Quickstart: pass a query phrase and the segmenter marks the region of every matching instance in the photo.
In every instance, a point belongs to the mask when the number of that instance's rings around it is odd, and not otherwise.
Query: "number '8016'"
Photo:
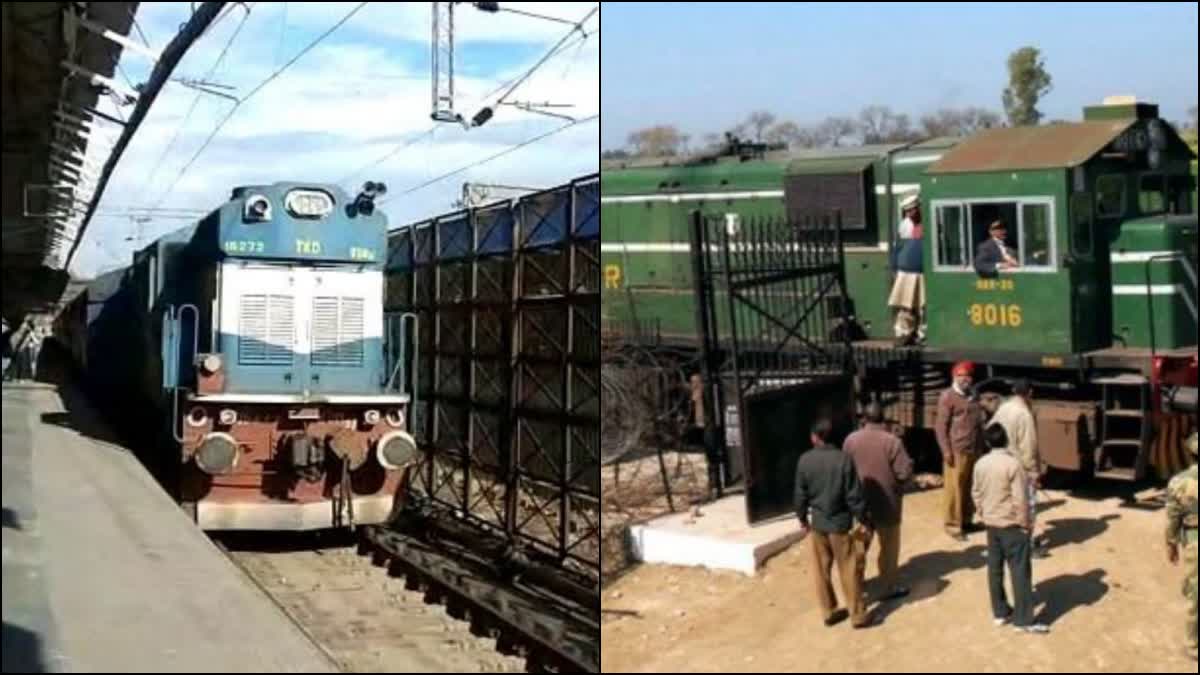
[[[1022,317],[1021,306],[1014,304],[1005,304],[977,303],[969,306],[968,315],[972,325],[981,326],[1019,327],[1022,323]]]

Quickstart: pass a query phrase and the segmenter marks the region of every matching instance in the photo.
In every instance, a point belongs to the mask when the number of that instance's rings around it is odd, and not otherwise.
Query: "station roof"
[[[55,303],[67,282],[66,257],[79,232],[84,210],[95,194],[95,161],[103,162],[120,132],[120,120],[111,120],[95,109],[101,95],[137,95],[112,79],[139,4],[135,2],[2,2],[3,159],[0,188],[3,242],[3,314],[11,323],[30,310]]]

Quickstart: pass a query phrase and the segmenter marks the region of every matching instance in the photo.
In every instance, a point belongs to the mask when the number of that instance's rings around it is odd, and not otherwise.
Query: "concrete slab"
[[[334,664],[195,526],[126,449],[112,442],[84,400],[69,387],[5,383],[3,389],[3,579],[4,668],[16,670],[119,672],[334,672]]]
[[[733,495],[701,507],[699,517],[694,517],[691,511],[664,516],[630,528],[631,546],[634,558],[643,562],[733,570],[752,576],[767,558],[780,552],[801,539],[798,523],[794,517],[782,518],[752,527],[747,521],[744,495]]]

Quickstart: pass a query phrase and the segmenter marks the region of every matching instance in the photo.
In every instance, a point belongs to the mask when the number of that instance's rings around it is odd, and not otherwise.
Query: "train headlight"
[[[219,414],[219,420],[222,425],[232,425],[236,423],[238,418],[236,410],[230,409],[222,409]]]
[[[208,354],[203,357],[201,364],[201,366],[206,373],[213,374],[219,371],[222,366],[222,360],[220,356],[216,354]]]
[[[237,465],[238,451],[238,444],[232,436],[226,433],[218,432],[207,434],[194,456],[197,466],[207,473],[214,475],[218,475],[230,472]]]
[[[333,198],[326,192],[315,190],[292,190],[285,196],[285,207],[294,216],[302,218],[321,218],[333,211]]]
[[[208,418],[206,410],[202,407],[194,407],[189,412],[187,418],[187,422],[190,426],[197,427],[205,426],[208,422]]]
[[[393,431],[384,435],[378,440],[376,448],[377,457],[380,465],[389,470],[398,470],[416,461],[418,454],[417,446],[414,438],[405,431]]]
[[[364,422],[370,425],[374,425],[378,423],[380,419],[380,411],[373,409],[364,412]]]
[[[256,222],[267,221],[271,219],[271,204],[268,198],[263,195],[252,195],[246,199],[244,209],[244,219],[249,222]]]

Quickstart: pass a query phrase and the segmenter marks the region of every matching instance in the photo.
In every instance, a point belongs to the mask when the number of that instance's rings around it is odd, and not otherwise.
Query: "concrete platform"
[[[647,523],[630,527],[631,546],[634,558],[643,562],[733,570],[752,576],[766,559],[780,552],[801,539],[798,522],[794,517],[781,518],[753,527],[747,522],[744,495],[733,495],[700,508],[701,517],[693,517],[691,511],[663,516]]]
[[[200,532],[128,451],[113,441],[82,398],[69,388],[29,382],[3,383],[3,668],[5,672],[335,672],[335,667],[317,647]]]

